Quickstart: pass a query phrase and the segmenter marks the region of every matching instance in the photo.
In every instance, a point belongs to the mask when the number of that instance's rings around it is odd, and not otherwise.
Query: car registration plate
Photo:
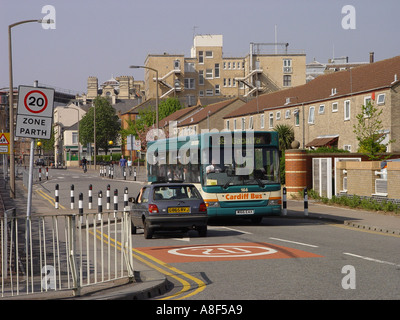
[[[190,213],[190,207],[169,207],[168,209],[168,213]]]
[[[236,215],[250,214],[254,214],[254,210],[236,210]]]

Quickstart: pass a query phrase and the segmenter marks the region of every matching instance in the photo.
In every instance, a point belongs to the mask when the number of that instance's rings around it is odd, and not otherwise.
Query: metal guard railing
[[[129,212],[123,212],[115,212],[56,215],[49,215],[26,217],[17,217],[9,213],[0,218],[1,246],[0,250],[1,270],[1,298],[52,291],[72,290],[75,295],[79,296],[83,287],[127,277],[132,281],[134,273],[132,251],[131,222]]]

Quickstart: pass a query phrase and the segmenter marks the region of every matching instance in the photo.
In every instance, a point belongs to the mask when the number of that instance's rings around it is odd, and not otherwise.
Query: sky
[[[55,29],[44,29],[40,23],[28,23],[12,28],[13,74],[14,86],[23,85],[32,86],[34,81],[73,91],[86,92],[88,76],[97,76],[100,84],[113,76],[132,75],[137,80],[144,80],[144,69],[130,69],[129,65],[144,65],[147,54],[183,54],[189,58],[194,34],[223,34],[223,57],[243,57],[249,53],[250,42],[269,43],[275,41],[275,29],[278,42],[289,43],[289,51],[306,54],[307,63],[316,60],[325,64],[331,57],[349,56],[349,62],[369,62],[369,52],[375,52],[375,61],[391,58],[400,54],[400,40],[398,36],[398,15],[400,8],[400,0],[224,0],[148,0],[144,1],[132,0],[68,0],[0,0],[0,88],[9,87],[8,38],[8,26],[18,21],[44,18],[55,13]],[[48,5],[54,7],[53,11],[45,10]],[[344,10],[349,4],[353,11]]]

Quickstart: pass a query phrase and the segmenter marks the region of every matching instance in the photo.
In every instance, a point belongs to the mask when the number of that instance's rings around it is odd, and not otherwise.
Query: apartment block
[[[146,99],[155,98],[157,93],[156,87],[158,83],[158,95],[160,99],[172,96],[180,98],[185,96],[186,106],[194,106],[200,97],[221,97],[221,99],[240,97],[247,99],[251,99],[262,93],[273,92],[285,88],[295,87],[306,83],[306,55],[302,53],[288,53],[287,43],[283,51],[268,53],[263,44],[251,43],[249,53],[242,57],[227,57],[223,55],[223,35],[195,35],[190,57],[179,54],[150,54],[146,57],[144,73],[145,93]]]

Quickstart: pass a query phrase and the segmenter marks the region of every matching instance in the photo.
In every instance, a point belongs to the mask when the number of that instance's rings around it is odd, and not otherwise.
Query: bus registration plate
[[[190,213],[190,207],[169,207],[168,209],[168,213]]]
[[[254,210],[236,210],[236,215],[250,214],[254,214]]]

